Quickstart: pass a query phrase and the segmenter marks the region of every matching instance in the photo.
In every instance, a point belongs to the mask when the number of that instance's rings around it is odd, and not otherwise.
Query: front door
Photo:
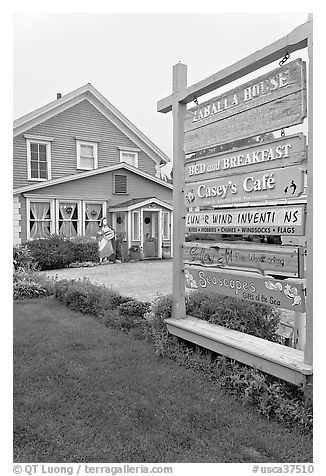
[[[159,210],[149,211],[143,210],[143,246],[144,254],[145,258],[157,258],[159,255]]]

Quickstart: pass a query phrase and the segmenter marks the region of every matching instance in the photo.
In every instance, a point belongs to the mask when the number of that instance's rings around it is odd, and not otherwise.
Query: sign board
[[[271,142],[261,143],[254,145],[247,146],[241,149],[221,153],[208,157],[196,158],[185,163],[185,183],[213,179],[237,173],[250,173],[265,170],[271,167],[276,168],[298,164],[304,161],[306,157],[306,142],[304,134],[298,134],[293,136],[283,137],[275,140]]]
[[[184,263],[199,265],[206,267],[216,267],[226,269],[234,268],[248,270],[254,269],[264,274],[272,274],[291,277],[301,277],[302,268],[300,267],[302,254],[299,247],[294,247],[274,246],[244,243],[210,243],[186,242],[183,244],[184,254]]]
[[[187,233],[206,233],[229,234],[272,235],[282,235],[303,236],[305,233],[305,205],[292,205],[290,206],[252,207],[233,209],[218,209],[213,211],[189,212],[186,215],[186,229]]]
[[[290,310],[298,312],[305,312],[305,304],[304,287],[303,282],[290,280],[278,280],[271,277],[263,277],[253,273],[246,273],[242,271],[230,271],[205,268],[194,266],[185,266],[185,277],[186,287],[190,289],[208,291],[216,294],[228,296],[262,304],[271,305],[278,308]]]
[[[291,167],[272,169],[265,171],[241,174],[228,177],[216,178],[212,180],[208,180],[194,183],[189,183],[185,185],[185,206],[190,207],[211,206],[229,204],[241,204],[249,202],[280,199],[290,199],[297,198],[304,193],[304,169],[299,166],[291,166]]]
[[[187,111],[185,123],[185,154],[212,146],[238,140],[302,123],[306,115],[306,74],[305,63],[299,58],[285,65],[207,101]]]

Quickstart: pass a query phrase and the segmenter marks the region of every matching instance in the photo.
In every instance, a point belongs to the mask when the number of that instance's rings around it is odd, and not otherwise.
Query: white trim
[[[133,229],[132,226],[132,215],[131,211],[127,211],[127,221],[128,219],[127,226],[127,241],[128,249],[129,249],[131,245]]]
[[[141,207],[140,212],[140,241],[142,248],[143,246],[144,241],[143,230],[143,221],[144,219],[143,214],[143,210]]]
[[[24,138],[29,139],[33,141],[38,141],[53,142],[54,140],[54,138],[52,137],[43,136],[28,134],[24,134]]]
[[[125,163],[120,163],[115,165],[106,167],[102,167],[98,169],[93,170],[79,173],[59,178],[46,181],[46,183],[42,182],[42,183],[30,185],[18,188],[13,191],[14,196],[16,194],[27,192],[31,190],[36,190],[42,188],[80,179],[95,175],[113,171],[123,169],[132,172],[152,181],[172,190],[173,190],[173,186],[152,175],[135,168]]]
[[[130,137],[134,142],[140,140],[148,150],[150,158],[156,162],[161,161],[165,163],[171,162],[169,157],[162,151],[117,109],[89,83],[63,96],[59,99],[55,100],[36,110],[14,121],[14,137],[39,124],[60,113],[86,99],[98,109],[106,117],[112,122],[129,137],[131,133],[135,135],[135,140]],[[96,104],[96,100],[100,103],[101,108]],[[105,109],[107,113],[100,109]],[[141,146],[142,150],[145,148]]]
[[[162,229],[162,219],[163,213],[162,209],[160,209],[158,215],[159,222],[158,225],[158,256],[161,260],[162,258],[162,242],[163,238]],[[170,212],[166,212],[164,213],[168,213]]]
[[[141,149],[139,148],[132,147],[128,147],[118,146],[118,148],[120,151],[133,152],[141,152]]]
[[[27,160],[27,180],[29,181],[46,182],[51,179],[51,141],[47,140],[39,139],[26,138]],[[47,171],[47,178],[32,178],[31,175],[31,144],[33,143],[42,144],[46,146]]]
[[[77,169],[80,170],[94,170],[98,168],[98,143],[94,141],[87,141],[76,139],[76,147],[77,165]],[[93,148],[93,167],[82,167],[81,164],[81,146],[88,146]]]
[[[162,240],[165,241],[169,241],[171,239],[170,226],[171,220],[170,222],[171,214],[172,213],[168,212],[162,211]],[[168,238],[164,238],[164,230],[163,215],[166,214],[167,214],[168,218]]]
[[[38,196],[36,200],[36,198],[34,199],[26,198],[26,220],[27,232],[26,234],[27,240],[31,240],[30,233],[30,204],[31,202],[35,202],[50,203],[50,230],[51,234],[55,232],[55,201],[54,199],[44,198],[39,198]]]
[[[131,210],[143,207],[153,202],[157,205],[172,211],[174,207],[170,204],[159,199],[155,198],[150,198],[152,199],[147,199],[141,202],[135,203],[137,204],[130,205],[126,207],[119,207],[114,208],[114,211],[120,211]],[[149,211],[153,208],[148,208]]]

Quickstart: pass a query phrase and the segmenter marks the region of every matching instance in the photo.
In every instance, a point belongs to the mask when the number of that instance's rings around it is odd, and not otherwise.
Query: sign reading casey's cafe
[[[304,134],[298,134],[284,138],[276,139],[271,142],[262,143],[245,147],[234,151],[220,153],[210,157],[204,157],[193,160],[186,161],[185,166],[185,181],[186,183],[212,179],[219,177],[241,173],[247,173],[265,170],[271,167],[275,168],[289,166],[302,163],[306,157],[306,143]]]
[[[185,154],[216,145],[231,142],[302,123],[306,115],[306,78],[305,63],[299,58],[286,65],[225,93],[188,110],[185,123]]]
[[[272,305],[278,308],[290,310],[298,312],[305,312],[305,300],[303,283],[289,280],[278,280],[271,277],[263,277],[258,274],[214,269],[194,266],[189,267],[185,265],[185,277],[186,287],[190,289],[207,291],[218,294],[243,299],[249,301],[268,305]]]
[[[185,203],[187,207],[211,206],[231,203],[235,204],[272,199],[287,199],[296,198],[304,193],[304,169],[297,166],[293,166],[282,169],[272,169],[264,171],[242,174],[228,177],[224,177],[193,183],[189,183],[185,185]]]
[[[240,268],[245,270],[250,269],[254,269],[264,274],[272,274],[295,277],[300,277],[302,273],[302,254],[299,247],[289,247],[261,245],[257,244],[231,243],[224,242],[220,243],[185,242],[183,245],[184,255],[184,262],[188,264],[199,265],[206,267],[231,268]]]
[[[207,210],[199,212],[188,212],[186,215],[186,229],[187,233],[245,234],[256,235],[284,235],[301,236],[305,234],[305,205],[292,205],[290,206],[250,207],[234,209],[227,209]]]

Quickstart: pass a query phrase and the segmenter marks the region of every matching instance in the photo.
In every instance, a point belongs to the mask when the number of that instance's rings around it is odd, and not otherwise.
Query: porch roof
[[[142,204],[146,205],[152,202],[153,202],[158,205],[161,206],[165,207],[171,210],[173,208],[171,204],[155,197],[143,197],[141,198],[136,198],[128,200],[129,201],[122,202],[111,207],[110,206],[110,211],[113,210],[126,210],[136,208],[142,205]]]

